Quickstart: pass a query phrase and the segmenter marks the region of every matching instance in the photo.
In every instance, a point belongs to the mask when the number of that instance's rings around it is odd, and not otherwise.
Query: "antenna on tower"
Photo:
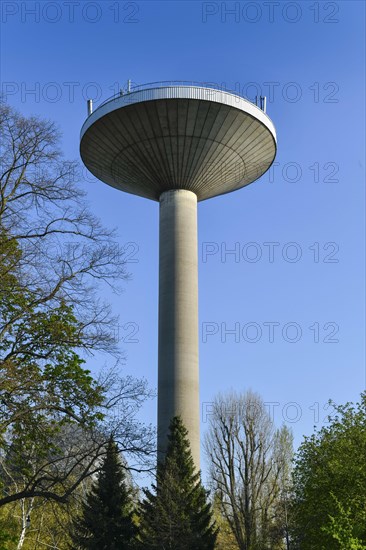
[[[127,82],[127,93],[130,93],[131,91],[131,82],[130,78]]]
[[[260,106],[264,113],[266,113],[266,96],[262,96],[260,97],[260,101],[261,105]]]
[[[89,117],[92,113],[93,109],[93,103],[92,99],[88,99],[90,100],[87,100],[87,113]]]

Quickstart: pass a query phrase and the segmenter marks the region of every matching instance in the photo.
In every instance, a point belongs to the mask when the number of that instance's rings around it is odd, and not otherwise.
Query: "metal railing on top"
[[[234,93],[239,96],[244,97],[244,96],[236,91],[228,88],[223,84],[219,84],[215,82],[209,82],[180,80],[160,81],[153,82],[142,84],[133,84],[131,80],[127,81],[126,91],[130,90],[130,92],[138,91],[140,90],[159,87],[180,86],[192,86],[205,88],[209,88],[227,92]]]
[[[181,80],[159,81],[141,84],[136,84],[129,80],[128,79],[126,86],[119,91],[108,98],[101,103],[97,105],[96,109],[118,97],[130,94],[138,91],[162,87],[175,87],[175,86],[208,88],[221,91],[227,92],[243,98],[248,101],[256,105],[266,112],[265,103],[265,98],[260,97],[254,102],[239,92],[228,88],[225,85],[212,82],[205,82]],[[90,115],[93,109],[91,100],[88,100],[88,115]]]

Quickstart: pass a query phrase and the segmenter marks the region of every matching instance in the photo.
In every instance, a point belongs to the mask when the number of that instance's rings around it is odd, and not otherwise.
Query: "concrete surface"
[[[160,453],[164,452],[166,445],[166,436],[171,418],[180,414],[188,431],[193,458],[198,469],[200,464],[199,409],[198,323],[198,261],[197,238],[197,197],[193,192],[182,190],[172,190],[163,193],[160,199],[159,273],[159,300],[158,391],[158,449]]]

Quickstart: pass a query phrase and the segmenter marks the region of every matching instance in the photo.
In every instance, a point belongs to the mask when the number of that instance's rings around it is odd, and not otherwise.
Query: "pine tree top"
[[[207,493],[200,481],[200,473],[196,471],[189,444],[188,433],[180,417],[174,417],[171,422],[166,453],[164,459],[158,464],[157,479],[157,485],[153,485],[154,493],[145,490],[146,499],[142,504],[142,511],[140,535],[144,549],[159,550],[166,548],[173,550],[213,550],[217,534],[216,528],[213,524],[210,504],[207,501]]]
[[[161,471],[165,469],[174,469],[175,474],[181,482],[185,479],[189,479],[191,483],[198,483],[200,480],[200,472],[196,471],[190,447],[188,436],[188,432],[184,425],[180,416],[176,416],[171,420],[168,438],[168,442],[165,457],[158,466],[158,471],[157,480],[159,485],[159,479],[161,475]]]
[[[131,495],[131,489],[127,486],[125,471],[121,463],[117,446],[111,436],[106,449],[106,454],[98,477],[86,499],[81,517],[75,519],[71,533],[71,537],[77,548],[88,550],[129,550],[132,546],[137,531],[133,521],[133,505]]]

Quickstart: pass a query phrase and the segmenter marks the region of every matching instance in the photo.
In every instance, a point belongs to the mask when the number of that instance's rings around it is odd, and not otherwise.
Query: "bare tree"
[[[104,456],[109,436],[113,435],[124,458],[126,467],[129,471],[150,472],[154,469],[155,434],[151,426],[146,426],[137,421],[136,414],[144,401],[152,395],[144,380],[136,380],[131,377],[120,378],[117,373],[109,372],[104,374],[109,388],[105,386],[104,400],[98,408],[100,420],[88,422],[87,420],[71,418],[67,415],[52,415],[52,408],[44,406],[44,416],[38,415],[41,421],[40,434],[17,433],[14,428],[7,433],[0,447],[0,479],[2,486],[2,495],[0,492],[0,506],[25,499],[41,498],[58,502],[65,503],[84,480],[99,471],[101,460]],[[32,415],[33,411],[28,409],[27,414]],[[43,441],[44,449],[39,447]]]
[[[279,496],[279,480],[284,467],[284,451],[281,442],[280,432],[276,431],[263,401],[258,394],[248,391],[243,394],[232,393],[225,395],[220,394],[214,401],[209,421],[210,426],[205,439],[205,449],[210,462],[210,481],[214,492],[218,496],[222,513],[229,524],[240,550],[249,550],[281,547],[282,535],[279,535],[278,546],[270,537],[271,525],[274,520],[273,515],[276,501]]]
[[[74,313],[79,323],[79,346],[87,350],[103,350],[118,354],[116,343],[116,320],[111,314],[110,308],[97,297],[98,283],[103,282],[113,286],[114,291],[119,291],[119,284],[128,277],[124,255],[114,240],[115,232],[102,226],[99,220],[89,211],[84,192],[78,184],[81,180],[81,173],[77,162],[65,160],[59,147],[60,135],[54,123],[33,117],[25,118],[5,104],[0,104],[0,126],[1,142],[0,165],[0,251],[3,262],[12,246],[17,243],[18,253],[12,256],[8,269],[16,271],[18,284],[32,294],[32,306],[42,308],[52,306],[62,301],[72,305]],[[6,319],[0,318],[0,338],[10,331],[24,313],[25,307]],[[16,346],[11,353],[16,353]]]
[[[64,502],[85,478],[97,470],[106,441],[112,432],[123,453],[130,458],[129,467],[138,469],[151,467],[146,461],[152,450],[153,432],[137,421],[136,414],[144,400],[151,395],[145,382],[128,377],[122,378],[118,372],[121,353],[116,340],[117,319],[113,316],[109,306],[99,299],[101,285],[108,284],[118,293],[120,283],[128,278],[124,253],[116,245],[114,232],[104,227],[89,210],[84,194],[79,185],[81,179],[78,164],[64,159],[59,147],[60,135],[54,123],[33,117],[25,118],[4,103],[0,106],[0,349],[0,505],[24,499],[43,498]],[[107,352],[117,361],[116,368],[102,373],[95,379],[83,365],[89,353]],[[75,436],[58,444],[59,433],[64,434],[67,426]]]

